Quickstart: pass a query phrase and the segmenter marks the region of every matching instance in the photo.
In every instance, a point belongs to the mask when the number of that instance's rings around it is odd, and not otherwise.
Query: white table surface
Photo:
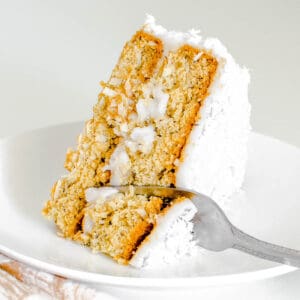
[[[247,66],[251,73],[250,97],[252,105],[252,125],[254,130],[283,140],[300,147],[300,95],[299,88],[300,82],[298,73],[300,46],[300,2],[287,0],[283,1],[260,1],[256,0],[242,1],[191,0],[173,1],[154,0],[110,1],[93,0],[89,1],[38,1],[28,0],[10,1],[0,0],[0,138],[27,130],[59,123],[87,119],[91,114],[91,107],[96,101],[99,90],[99,81],[107,78],[117,58],[124,43],[137,30],[144,19],[145,13],[152,13],[165,27],[180,30],[186,30],[193,27],[200,28],[205,36],[215,36],[221,39],[239,63]],[[300,270],[291,274],[255,283],[200,290],[184,291],[171,291],[119,290],[106,287],[97,287],[115,295],[133,299],[156,297],[179,299],[185,295],[197,297],[201,295],[208,299],[300,299]]]

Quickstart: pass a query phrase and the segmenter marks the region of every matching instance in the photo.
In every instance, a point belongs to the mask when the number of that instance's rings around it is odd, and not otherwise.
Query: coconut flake
[[[111,97],[116,95],[117,93],[113,90],[109,88],[105,87],[102,92],[104,95],[111,96]]]
[[[100,134],[96,136],[95,139],[97,142],[101,143],[105,143],[107,141],[107,137],[105,136],[106,135]]]
[[[156,85],[150,84],[143,89],[145,98],[139,99],[138,103],[136,104],[136,108],[138,116],[138,120],[142,122],[150,118],[156,119],[160,119],[165,116],[168,101],[169,99],[169,95],[163,91],[162,85]]]
[[[152,125],[148,125],[150,126],[139,128],[141,127],[138,127],[134,128],[130,136],[130,139],[125,142],[126,146],[133,152],[140,151],[146,154],[150,152],[152,148],[154,139],[155,139],[155,131]]]
[[[112,195],[118,193],[118,190],[114,188],[110,187],[103,187],[99,188],[89,188],[85,190],[85,197],[87,202],[90,202],[98,200],[100,197],[106,199]]]
[[[195,55],[193,61],[195,62],[199,60],[203,53],[204,52],[199,52],[199,53]]]
[[[82,228],[84,233],[86,233],[86,234],[91,232],[95,224],[94,222],[88,214],[86,213],[83,219],[82,224]]]
[[[114,77],[110,79],[109,82],[110,84],[114,86],[118,86],[122,83],[122,79]]]
[[[119,144],[114,151],[110,159],[109,164],[103,168],[103,171],[108,170],[112,171],[111,172],[110,184],[115,185],[121,185],[127,178],[130,170],[130,166],[131,166],[130,160],[124,146],[125,145]]]

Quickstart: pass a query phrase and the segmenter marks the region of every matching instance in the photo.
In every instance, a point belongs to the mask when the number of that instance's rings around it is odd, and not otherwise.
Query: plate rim
[[[208,287],[242,283],[252,281],[256,281],[286,274],[297,270],[298,268],[291,266],[277,264],[271,267],[256,271],[252,271],[241,273],[225,275],[197,276],[193,277],[173,277],[169,278],[161,277],[140,277],[116,276],[73,269],[68,267],[60,266],[54,263],[51,263],[26,255],[2,245],[0,240],[0,252],[8,257],[38,269],[42,271],[57,275],[66,277],[69,279],[76,280],[88,283],[99,283],[112,286],[133,287],[177,288],[192,287]],[[24,135],[42,130],[65,126],[75,126],[83,123],[83,121],[70,122],[55,124],[48,126],[25,131],[16,135],[0,138],[0,146],[7,142]],[[251,131],[250,136],[259,136],[260,138],[272,140],[275,142],[283,144],[298,151],[300,150],[297,146],[267,135],[253,131]]]
[[[157,277],[153,278],[149,277],[138,277],[118,276],[106,275],[99,273],[95,273],[72,269],[67,267],[60,266],[37,259],[17,252],[4,246],[0,245],[0,249],[1,253],[9,257],[45,272],[65,277],[69,279],[76,280],[88,283],[99,283],[113,286],[132,287],[178,288],[191,287],[208,287],[242,283],[252,281],[256,281],[273,277],[275,277],[296,271],[299,268],[287,265],[276,265],[276,266],[260,270],[228,275],[201,276],[191,277],[175,277],[171,278]]]

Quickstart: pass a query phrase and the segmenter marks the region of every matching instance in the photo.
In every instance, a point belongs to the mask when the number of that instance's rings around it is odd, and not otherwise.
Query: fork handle
[[[300,268],[300,251],[295,250],[269,243],[259,240],[245,233],[233,226],[232,230],[234,237],[234,244],[232,248],[245,252],[249,254],[263,259],[270,260],[276,262],[293,266]]]

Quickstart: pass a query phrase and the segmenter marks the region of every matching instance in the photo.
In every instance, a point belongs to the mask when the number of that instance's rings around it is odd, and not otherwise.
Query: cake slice
[[[249,75],[247,70],[238,66],[222,44],[216,39],[204,39],[195,31],[184,33],[169,31],[156,24],[153,18],[149,16],[145,24],[125,45],[109,80],[101,83],[102,90],[94,107],[92,119],[87,121],[83,133],[79,136],[77,148],[68,150],[65,163],[68,174],[61,177],[53,186],[50,197],[43,211],[44,215],[55,222],[60,235],[78,241],[91,248],[106,253],[121,263],[129,263],[147,235],[151,235],[157,223],[157,218],[164,212],[168,215],[164,199],[152,199],[125,195],[113,197],[108,201],[94,199],[96,206],[90,204],[88,195],[93,191],[97,194],[95,189],[110,185],[155,185],[172,187],[176,186],[194,189],[210,196],[220,203],[241,187],[244,175],[247,152],[247,140],[250,128],[249,122],[250,108],[248,101],[248,91]],[[120,205],[122,218],[108,231],[101,224],[110,224],[109,208]],[[145,219],[135,210],[146,212]],[[178,200],[173,199],[174,207],[178,207]],[[120,214],[112,209],[113,216]],[[187,199],[182,203],[190,203]]]

